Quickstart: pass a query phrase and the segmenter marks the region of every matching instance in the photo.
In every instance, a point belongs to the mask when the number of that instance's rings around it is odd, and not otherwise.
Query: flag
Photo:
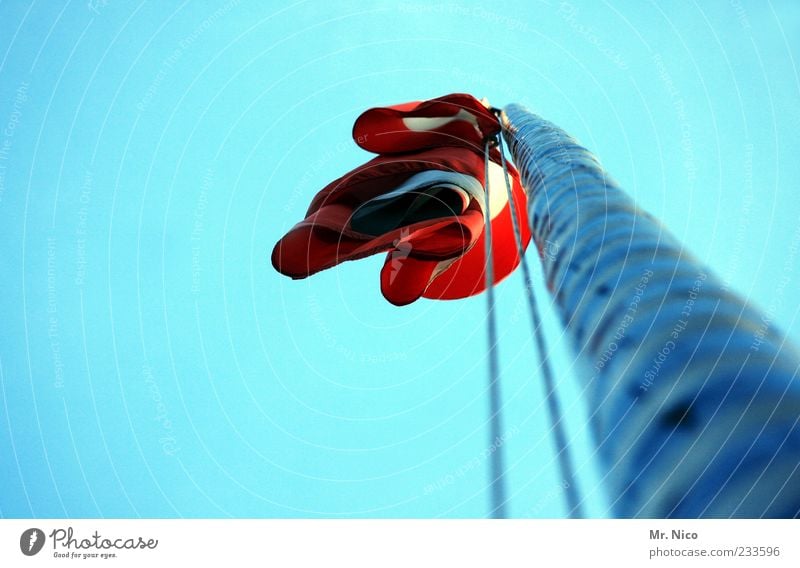
[[[489,187],[489,216],[492,222],[494,282],[499,282],[515,269],[520,260],[514,238],[511,215],[499,153],[495,147],[490,154],[488,181],[485,177],[484,140],[500,131],[499,121],[486,107],[470,95],[456,94],[429,100],[367,110],[354,122],[353,137],[358,145],[378,156],[327,185],[314,197],[304,219],[294,226],[273,248],[272,263],[279,272],[298,280],[341,263],[380,253],[387,253],[380,277],[382,294],[394,305],[406,305],[420,298],[455,299],[473,295],[485,290],[484,188]],[[526,197],[516,170],[509,163],[509,173],[524,245],[530,241],[526,212]]]

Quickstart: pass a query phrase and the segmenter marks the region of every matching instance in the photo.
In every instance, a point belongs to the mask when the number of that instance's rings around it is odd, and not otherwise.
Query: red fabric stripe
[[[501,129],[497,118],[485,107],[471,95],[463,94],[452,94],[431,100],[369,109],[360,115],[354,124],[353,137],[357,144],[366,150],[381,154],[393,154],[409,152],[437,146],[466,146],[477,152],[482,152],[482,143],[485,137],[498,133]],[[412,117],[452,117],[458,114],[462,109],[474,117],[478,125],[479,131],[469,122],[462,120],[453,121],[432,130],[420,131],[409,130],[403,123],[401,119]]]

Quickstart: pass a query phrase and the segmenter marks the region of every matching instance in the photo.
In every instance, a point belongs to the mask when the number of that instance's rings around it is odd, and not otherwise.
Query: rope
[[[526,295],[530,310],[532,327],[545,385],[549,417],[557,450],[560,472],[566,484],[565,495],[570,518],[582,518],[583,514],[575,477],[574,470],[563,422],[563,417],[541,324],[541,320],[534,292],[530,269],[526,259],[519,226],[517,205],[514,199],[503,146],[502,138],[499,146],[507,193],[511,209],[512,225],[525,284]]]
[[[485,276],[487,304],[487,317],[489,372],[489,400],[490,444],[494,445],[496,440],[502,436],[502,424],[500,386],[500,373],[494,288],[494,276],[492,248],[491,218],[489,208],[489,150],[492,140],[488,138],[485,143],[484,214],[485,249],[486,253]],[[503,448],[498,446],[490,456],[491,479],[490,484],[492,509],[489,514],[493,518],[506,518],[506,491],[504,475],[504,465]]]

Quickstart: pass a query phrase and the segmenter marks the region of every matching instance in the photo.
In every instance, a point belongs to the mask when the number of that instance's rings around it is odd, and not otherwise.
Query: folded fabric
[[[353,128],[353,138],[359,146],[366,150],[381,154],[400,153],[442,146],[465,146],[482,153],[484,139],[499,133],[501,129],[499,122],[493,113],[473,96],[466,94],[451,94],[426,101],[416,101],[393,106],[368,109],[357,118]]]
[[[293,278],[303,278],[337,264],[383,252],[388,252],[381,274],[381,291],[388,301],[401,306],[422,298],[454,299],[470,296],[485,289],[484,190],[486,186],[483,144],[485,134],[499,128],[495,117],[469,95],[453,95],[432,101],[368,110],[357,120],[353,135],[362,147],[383,153],[328,185],[313,198],[305,219],[293,227],[274,247],[271,261],[278,271]],[[493,234],[494,279],[498,283],[519,264],[503,172],[496,149],[489,164],[489,209]],[[530,240],[525,212],[526,198],[515,169],[508,164],[525,245]],[[396,130],[398,121],[405,125],[408,119],[429,119],[430,130]],[[423,123],[410,122],[417,128]],[[388,147],[383,142],[394,140]]]

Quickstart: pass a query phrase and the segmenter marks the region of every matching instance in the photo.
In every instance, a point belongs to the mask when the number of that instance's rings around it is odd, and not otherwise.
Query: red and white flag
[[[391,303],[404,306],[419,298],[454,299],[473,295],[485,290],[484,198],[485,176],[483,147],[485,138],[496,134],[501,129],[496,117],[471,95],[456,94],[425,101],[367,110],[356,121],[352,136],[361,147],[380,155],[327,185],[313,199],[304,220],[297,224],[277,243],[272,253],[272,263],[281,274],[300,279],[348,260],[354,260],[382,252],[388,252],[381,274],[381,292]],[[489,166],[489,212],[492,224],[494,281],[499,282],[515,269],[520,259],[514,239],[510,208],[499,153],[492,149]],[[530,239],[526,215],[526,197],[515,168],[508,166],[525,247]]]

